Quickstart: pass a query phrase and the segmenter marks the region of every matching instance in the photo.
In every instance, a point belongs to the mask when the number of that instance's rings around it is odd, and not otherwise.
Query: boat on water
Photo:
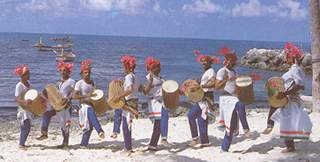
[[[71,51],[65,51],[64,48],[61,48],[61,49],[60,53],[54,50],[53,50],[56,54],[56,61],[72,62],[74,61],[76,56],[75,53],[74,53]]]
[[[38,49],[38,51],[53,51],[53,50],[57,51],[61,51],[62,47],[63,49],[67,49],[71,50],[72,46],[73,46],[72,41],[70,37],[66,38],[51,38],[48,40],[52,40],[56,42],[58,41],[62,41],[62,44],[52,45],[47,45],[42,41],[42,37],[40,37],[39,42],[38,42],[32,46]]]

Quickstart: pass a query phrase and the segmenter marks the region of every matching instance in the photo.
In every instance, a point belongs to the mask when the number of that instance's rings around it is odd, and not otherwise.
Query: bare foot
[[[114,139],[118,138],[117,137],[117,133],[112,133],[110,137]]]

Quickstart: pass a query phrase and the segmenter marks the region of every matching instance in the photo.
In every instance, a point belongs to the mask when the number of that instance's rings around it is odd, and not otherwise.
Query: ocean
[[[195,61],[195,57],[192,52],[195,49],[199,49],[202,53],[219,56],[222,61],[222,56],[216,53],[222,47],[229,47],[235,50],[240,58],[251,48],[256,48],[279,49],[283,48],[285,42],[248,41],[236,40],[218,40],[200,39],[178,38],[161,38],[139,37],[111,36],[81,35],[41,34],[7,33],[0,33],[0,57],[1,61],[0,68],[0,107],[11,107],[16,106],[14,92],[16,83],[19,82],[19,78],[15,76],[14,71],[17,64],[29,64],[31,71],[30,83],[36,90],[40,91],[48,84],[56,82],[59,78],[59,74],[56,69],[55,53],[51,52],[39,52],[32,45],[39,41],[39,37],[42,37],[44,43],[54,45],[54,42],[47,40],[50,38],[71,36],[73,43],[73,51],[76,53],[75,68],[71,76],[76,80],[80,79],[79,70],[80,72],[80,62],[85,59],[89,59],[93,60],[92,79],[96,82],[97,88],[107,90],[108,84],[111,80],[122,78],[124,76],[120,59],[121,55],[126,54],[135,55],[137,58],[137,64],[136,73],[142,82],[144,82],[146,73],[144,63],[145,56],[153,56],[161,60],[161,74],[167,80],[171,79],[181,83],[185,80],[191,78],[195,79],[200,77],[203,72],[200,64]],[[255,99],[258,101],[265,101],[267,97],[264,85],[267,79],[273,76],[279,76],[283,73],[258,70],[238,66],[236,69],[241,74],[249,74],[254,71],[262,76],[262,80],[255,82],[254,87]],[[311,95],[311,76],[307,74],[306,83],[306,89],[303,93],[306,95]],[[297,42],[305,51],[310,52],[310,43],[301,43]],[[222,65],[221,63],[213,66],[216,72]],[[145,100],[144,96],[140,96],[141,100]],[[218,95],[214,95],[218,101]]]

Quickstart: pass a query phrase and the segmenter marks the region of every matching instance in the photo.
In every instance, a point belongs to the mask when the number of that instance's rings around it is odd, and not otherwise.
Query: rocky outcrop
[[[276,49],[260,49],[254,48],[247,51],[247,52],[241,59],[241,60],[240,64],[243,66],[255,68],[264,70],[279,71],[283,72],[288,70],[290,66],[285,62],[285,55],[284,50]],[[302,66],[306,73],[311,73],[312,71],[312,58],[310,53],[305,53],[305,56],[302,61]]]

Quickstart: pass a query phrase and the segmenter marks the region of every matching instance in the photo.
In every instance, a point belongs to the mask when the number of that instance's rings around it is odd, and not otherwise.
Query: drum
[[[28,106],[28,110],[32,112],[34,114],[38,116],[39,116],[45,112],[46,110],[46,105],[41,101],[43,100],[40,95],[37,91],[38,90],[32,89],[29,90],[25,93],[24,98],[26,100],[30,100],[32,101],[31,105]]]
[[[254,102],[254,97],[253,82],[252,78],[249,76],[239,76],[235,79],[236,89],[237,95],[239,100],[244,104],[250,104]]]
[[[66,108],[69,104],[67,99],[65,99],[59,91],[57,87],[53,84],[50,84],[45,87],[45,91],[47,94],[47,96],[46,96],[50,105],[51,105],[54,110],[59,111],[60,111]]]
[[[202,100],[204,96],[204,92],[200,85],[199,85],[197,81],[189,79],[189,80],[184,81],[183,85],[181,85],[185,87],[184,89],[184,93],[185,95],[188,99],[190,101],[196,103],[194,102],[198,102]]]
[[[105,113],[108,109],[108,106],[105,100],[104,92],[103,91],[99,89],[95,89],[92,93],[96,95],[94,97],[90,97],[90,99],[96,114],[101,114]]]
[[[178,107],[179,105],[179,86],[177,82],[173,80],[168,80],[164,82],[163,81],[162,88],[162,92],[164,104],[166,108],[170,109],[174,109]]]
[[[288,102],[288,98],[286,97],[282,99],[277,99],[277,97],[276,97],[279,92],[284,92],[285,90],[285,84],[284,80],[280,77],[273,77],[267,80],[266,85],[265,85],[268,95],[268,100],[270,105],[275,108],[284,107]]]
[[[121,80],[114,80],[110,82],[108,88],[109,86],[108,91],[109,89],[108,93],[108,97],[109,97],[107,102],[111,108],[116,109],[122,108],[125,104],[125,102],[124,98],[120,99],[119,101],[115,102],[113,99],[114,96],[119,96],[117,95],[123,94],[124,90],[123,85],[123,81]]]

